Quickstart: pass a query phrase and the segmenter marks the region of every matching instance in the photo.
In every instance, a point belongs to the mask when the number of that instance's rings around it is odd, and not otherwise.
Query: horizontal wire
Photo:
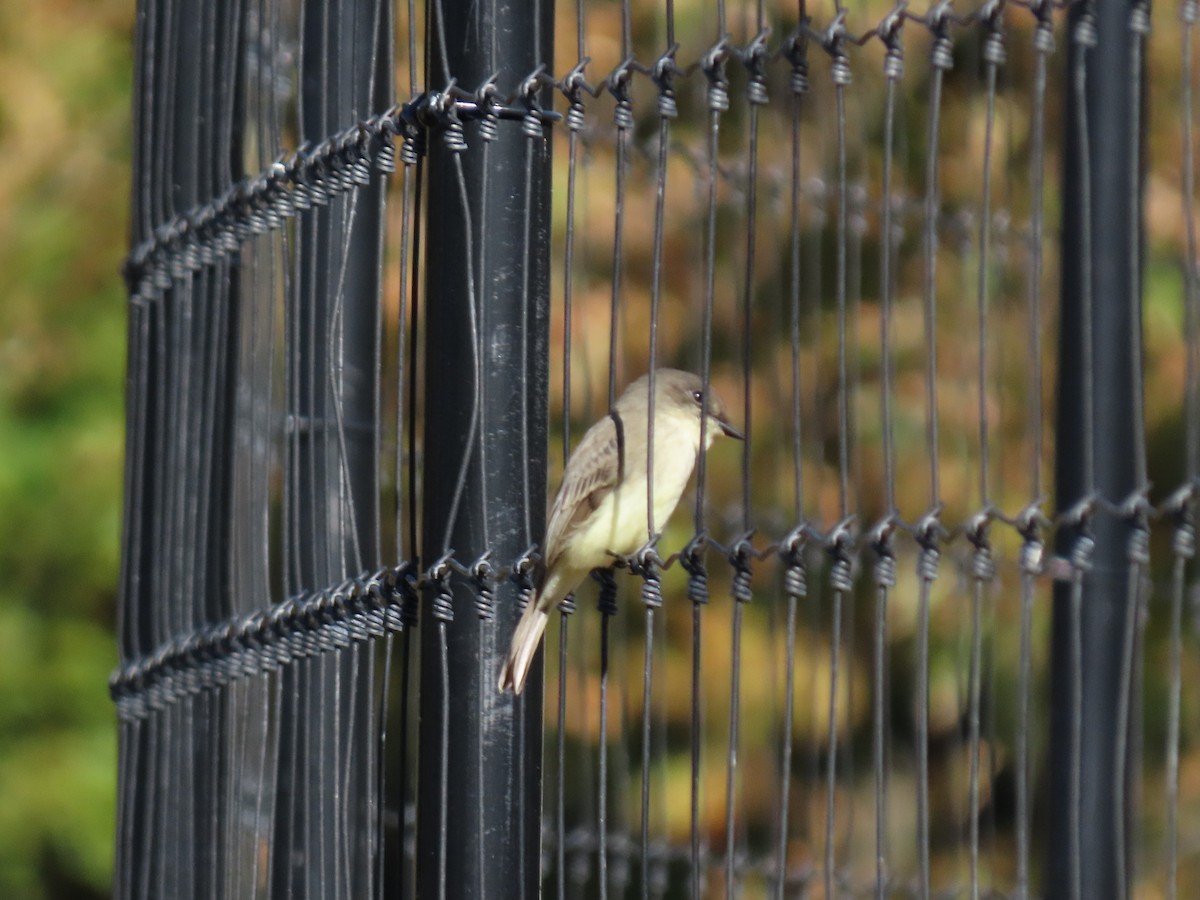
[[[223,193],[173,216],[150,230],[150,237],[133,248],[123,268],[130,295],[141,300],[155,299],[187,272],[207,267],[237,251],[247,238],[281,228],[283,221],[301,210],[327,203],[333,196],[369,181],[371,167],[389,174],[395,167],[394,137],[403,138],[402,161],[409,166],[424,152],[425,131],[485,119],[552,125],[565,117],[540,105],[537,94],[546,85],[558,89],[573,107],[566,120],[582,115],[582,96],[631,91],[630,80],[636,75],[650,80],[661,90],[664,82],[711,75],[732,58],[761,68],[773,61],[792,65],[809,41],[828,54],[844,56],[846,47],[862,47],[877,40],[887,45],[901,22],[910,22],[934,32],[944,31],[949,23],[964,29],[992,21],[997,0],[962,15],[954,14],[943,1],[921,16],[912,13],[900,2],[873,27],[854,35],[847,30],[843,13],[822,30],[804,21],[772,49],[766,48],[766,36],[758,35],[742,49],[723,38],[690,65],[676,65],[671,48],[651,66],[632,58],[625,59],[596,86],[584,76],[591,59],[584,57],[560,80],[548,75],[543,64],[524,78],[513,95],[501,95],[492,76],[471,93],[452,82],[442,91],[426,90],[406,102],[355,124],[315,145],[309,144],[281,157],[265,170],[229,186]],[[1007,4],[1045,15],[1046,6],[1061,11],[1071,3],[1034,0],[1007,0]]]

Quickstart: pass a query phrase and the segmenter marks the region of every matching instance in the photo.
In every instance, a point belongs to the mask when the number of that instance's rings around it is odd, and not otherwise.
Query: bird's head
[[[660,403],[664,408],[678,410],[686,414],[693,411],[704,414],[708,420],[706,430],[709,443],[720,434],[741,440],[744,436],[730,423],[725,404],[712,385],[705,389],[702,378],[692,373],[673,369],[657,369],[655,375],[656,409]]]

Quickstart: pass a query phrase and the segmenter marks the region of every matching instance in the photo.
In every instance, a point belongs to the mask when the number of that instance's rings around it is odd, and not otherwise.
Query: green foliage
[[[117,657],[112,630],[118,569],[123,441],[124,305],[118,267],[127,242],[132,4],[65,2],[2,15],[0,51],[0,118],[4,163],[0,184],[0,274],[5,300],[0,306],[0,797],[0,896],[30,898],[107,896],[111,879],[116,765],[115,718],[105,685]]]

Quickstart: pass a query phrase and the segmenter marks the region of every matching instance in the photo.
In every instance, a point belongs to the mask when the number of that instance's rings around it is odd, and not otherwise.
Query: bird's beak
[[[744,440],[743,434],[731,425],[729,422],[722,418],[714,416],[714,418],[723,433],[727,436],[737,440]]]

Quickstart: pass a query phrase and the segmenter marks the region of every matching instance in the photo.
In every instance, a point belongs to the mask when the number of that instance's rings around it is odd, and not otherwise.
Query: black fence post
[[[550,144],[535,121],[479,120],[430,130],[426,268],[425,420],[422,567],[446,577],[422,601],[416,894],[430,898],[537,897],[539,892],[542,734],[542,667],[539,659],[521,698],[499,694],[496,681],[516,620],[516,589],[507,568],[542,536],[547,452],[550,195]],[[476,91],[495,74],[497,98],[519,95],[526,78],[553,59],[553,1],[488,4],[464,0],[431,0],[427,5],[430,88]],[[489,552],[495,587],[495,617],[478,607],[480,585],[469,576],[436,566],[449,550],[466,567]],[[528,97],[549,107],[548,90],[540,88]]]
[[[1058,531],[1057,552],[1072,562],[1073,579],[1055,584],[1053,621],[1052,704],[1049,780],[1049,833],[1045,896],[1094,900],[1127,896],[1120,876],[1130,871],[1129,839],[1117,847],[1118,817],[1129,818],[1129,789],[1124,790],[1125,804],[1115,789],[1125,639],[1130,522],[1088,497],[1119,501],[1131,495],[1137,485],[1135,458],[1136,428],[1131,330],[1141,313],[1136,244],[1131,241],[1131,229],[1139,226],[1140,184],[1135,183],[1133,129],[1135,79],[1130,0],[1098,0],[1071,5],[1066,90],[1061,324],[1056,466],[1058,512],[1074,511],[1067,526]]]

